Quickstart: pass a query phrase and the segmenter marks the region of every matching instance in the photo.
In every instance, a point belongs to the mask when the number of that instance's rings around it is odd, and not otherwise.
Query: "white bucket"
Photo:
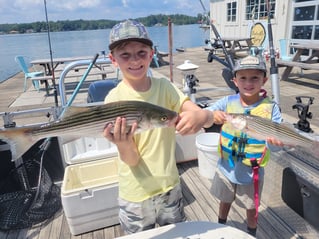
[[[196,138],[196,142],[198,161],[199,173],[203,176],[207,178],[212,179],[214,176],[217,167],[217,163],[219,156],[218,151],[219,137],[220,133],[202,133],[204,134],[199,134]]]

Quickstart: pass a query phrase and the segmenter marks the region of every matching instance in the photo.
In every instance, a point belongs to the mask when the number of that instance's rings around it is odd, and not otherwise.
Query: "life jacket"
[[[222,127],[220,137],[219,151],[221,158],[228,161],[230,166],[234,167],[235,162],[241,162],[248,166],[252,166],[252,160],[256,160],[256,162],[260,167],[264,167],[269,160],[270,156],[270,151],[267,149],[265,140],[258,140],[250,137],[245,133],[235,129],[230,123],[225,123]],[[272,117],[272,112],[274,104],[268,97],[264,98],[259,105],[248,112],[242,106],[239,99],[239,95],[237,94],[235,95],[229,96],[229,101],[227,105],[226,112],[229,113],[237,113],[254,115],[269,119]]]
[[[257,221],[258,217],[259,197],[259,190],[258,186],[259,176],[259,167],[264,167],[269,160],[270,156],[270,152],[266,146],[266,142],[262,140],[258,140],[250,137],[247,134],[234,129],[231,125],[226,123],[222,126],[221,131],[220,138],[219,151],[223,160],[228,160],[231,167],[233,167],[235,161],[239,161],[248,166],[252,167],[253,176],[254,194],[255,210],[256,208],[255,220]],[[237,95],[229,96],[229,101],[227,105],[226,112],[229,113],[238,113],[249,114],[259,116],[264,118],[271,119],[273,110],[274,104],[265,94],[264,98],[258,106],[252,109],[248,113],[242,106],[240,102],[239,94],[235,94]]]

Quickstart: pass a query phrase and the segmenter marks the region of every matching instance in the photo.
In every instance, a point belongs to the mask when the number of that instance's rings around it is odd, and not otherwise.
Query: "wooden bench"
[[[53,77],[49,75],[50,76],[44,76],[34,77],[30,79],[33,80],[40,81],[41,83],[44,82],[47,95],[49,95],[50,86],[48,81],[51,80],[52,82],[53,78]],[[113,69],[107,70],[99,70],[99,69],[96,71],[91,71],[89,74],[89,76],[101,75],[103,80],[104,79],[105,79],[109,73],[114,73],[114,71]],[[83,73],[79,71],[86,69],[87,68],[76,68],[75,67],[74,72],[71,73],[66,75],[65,78],[70,78],[81,77],[84,75],[84,71]],[[60,71],[58,75],[57,73],[55,76],[55,79],[59,79],[60,77]]]
[[[312,70],[319,70],[319,63],[308,63],[302,62],[288,61],[280,60],[276,60],[278,67],[285,67],[289,66],[290,67],[299,67],[303,69]]]
[[[286,67],[286,69],[282,75],[281,80],[286,80],[288,77],[293,67],[298,67],[302,69],[309,70],[314,70],[319,71],[319,63],[311,63],[296,61],[288,61],[277,59],[276,62],[278,67]]]

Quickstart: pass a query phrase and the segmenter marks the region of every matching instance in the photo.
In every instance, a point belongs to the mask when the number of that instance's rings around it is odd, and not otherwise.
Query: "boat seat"
[[[100,102],[102,101],[103,102],[107,94],[115,87],[116,87],[119,82],[119,80],[117,79],[104,79],[106,80],[102,80],[96,81],[90,84],[88,90],[87,103]]]

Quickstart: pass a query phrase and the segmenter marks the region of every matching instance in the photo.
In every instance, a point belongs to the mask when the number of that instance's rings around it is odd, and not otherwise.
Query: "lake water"
[[[20,69],[14,59],[16,55],[21,55],[26,56],[30,60],[46,58],[50,58],[49,42],[48,41],[48,33],[38,33],[34,34],[22,34],[0,35],[0,82],[7,79],[20,71]],[[92,55],[92,59],[95,54],[104,51],[108,52],[108,38],[110,29],[104,29],[102,30],[79,31],[61,32],[54,32],[50,33],[51,42],[53,57],[64,57]],[[205,45],[205,39],[209,39],[209,31],[205,31],[196,24],[193,25],[172,26],[173,44],[173,48],[174,50],[179,47],[191,48]],[[168,52],[169,48],[168,43],[168,27],[149,27],[148,30],[151,38],[160,51]]]

